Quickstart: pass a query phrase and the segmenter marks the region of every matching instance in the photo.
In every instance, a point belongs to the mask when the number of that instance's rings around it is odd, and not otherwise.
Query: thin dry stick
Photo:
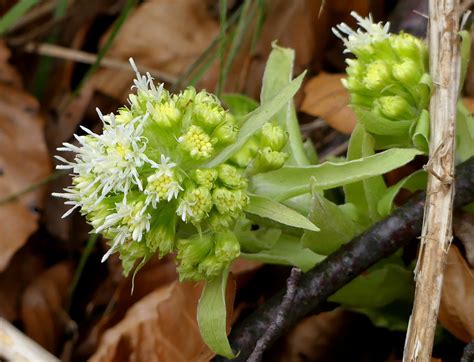
[[[0,359],[6,358],[9,361],[36,361],[55,362],[59,362],[59,359],[47,351],[34,341],[14,327],[14,326],[4,319],[0,317]]]
[[[460,72],[460,61],[458,31],[459,24],[458,13],[459,0],[429,0],[430,16],[429,30],[430,68],[434,86],[430,107],[431,128],[430,145],[430,158],[426,168],[429,174],[419,257],[415,271],[416,287],[414,306],[407,333],[403,361],[430,361],[439,306],[446,256],[452,237],[452,214],[454,190],[454,146],[456,111]]]
[[[29,43],[23,48],[26,52],[62,59],[74,61],[87,64],[94,64],[98,56],[95,54],[51,44],[43,43]],[[106,57],[104,57],[101,62],[101,66],[113,69],[124,70],[133,72],[128,61],[124,61],[117,59]],[[143,66],[139,66],[140,71],[149,72],[151,75],[160,80],[169,83],[173,83],[176,81],[176,77],[167,73],[148,68]]]
[[[287,289],[285,295],[284,295],[278,312],[275,320],[257,342],[255,348],[246,362],[258,362],[262,360],[263,354],[268,347],[275,335],[279,334],[284,327],[286,317],[293,304],[296,291],[302,273],[300,269],[296,268],[292,268],[290,276],[287,281]]]

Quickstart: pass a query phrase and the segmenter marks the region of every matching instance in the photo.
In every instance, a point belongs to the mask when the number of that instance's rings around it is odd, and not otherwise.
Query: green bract
[[[280,126],[268,123],[258,132],[251,136],[243,150],[227,161],[208,168],[205,164],[226,147],[237,141],[239,128],[231,114],[226,111],[215,96],[204,91],[198,92],[190,87],[178,94],[171,94],[160,86],[156,87],[150,75],[141,75],[131,59],[136,75],[134,83],[137,93],[129,95],[129,106],[121,108],[117,114],[103,115],[98,111],[103,124],[102,134],[96,134],[82,126],[85,135],[75,136],[79,146],[68,143],[58,150],[77,153],[73,162],[57,156],[64,164],[57,168],[73,170],[73,185],[56,195],[67,199],[66,204],[74,206],[65,215],[78,208],[92,226],[94,232],[101,233],[110,240],[110,249],[102,260],[117,251],[122,259],[125,275],[130,272],[137,260],[145,261],[157,252],[161,256],[177,251],[180,279],[211,279],[219,275],[240,253],[240,244],[231,230],[249,202],[247,191],[249,176],[281,167],[289,155],[281,151],[287,142],[287,134]]]
[[[396,146],[415,147],[427,153],[429,125],[428,105],[429,101],[431,82],[428,72],[428,52],[426,44],[418,38],[406,33],[396,34],[390,34],[388,30],[389,24],[373,23],[371,17],[363,18],[353,12],[352,15],[357,19],[359,26],[364,29],[353,30],[343,23],[333,30],[335,34],[343,40],[346,47],[345,52],[350,52],[355,55],[355,59],[347,59],[347,79],[342,80],[344,85],[349,91],[351,103],[359,121],[369,133],[375,136],[377,148],[382,149]]]

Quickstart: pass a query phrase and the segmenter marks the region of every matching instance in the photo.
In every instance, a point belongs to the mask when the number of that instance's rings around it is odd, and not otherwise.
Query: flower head
[[[56,195],[66,199],[65,203],[72,207],[64,216],[78,208],[92,226],[94,232],[101,233],[109,240],[110,248],[104,256],[105,261],[113,252],[118,252],[123,263],[124,273],[128,273],[139,259],[145,261],[154,254],[163,255],[178,251],[180,277],[194,280],[212,278],[239,255],[240,247],[233,233],[223,241],[220,233],[229,231],[242,216],[249,201],[247,194],[249,166],[262,148],[278,152],[286,145],[287,135],[278,125],[268,124],[247,142],[251,159],[240,165],[232,161],[224,162],[213,168],[206,168],[205,163],[238,138],[239,129],[234,118],[222,106],[217,98],[205,91],[197,92],[192,86],[177,94],[171,94],[160,85],[155,85],[150,74],[141,75],[132,59],[131,62],[136,75],[132,88],[137,92],[129,96],[129,105],[119,109],[116,114],[103,115],[98,109],[99,117],[103,124],[102,133],[95,133],[82,126],[83,135],[75,135],[75,143],[65,143],[58,151],[75,153],[73,161],[57,156],[62,163],[58,168],[72,170],[72,185]],[[190,238],[194,229],[196,236]]]
[[[349,91],[351,98],[351,104],[359,120],[367,131],[374,136],[377,144],[380,140],[380,149],[386,144],[401,146],[415,146],[427,152],[427,143],[419,142],[420,136],[417,132],[428,129],[427,125],[418,126],[418,122],[425,122],[427,113],[430,89],[430,78],[428,74],[428,57],[427,46],[420,39],[408,34],[392,34],[388,32],[389,24],[373,23],[371,16],[363,18],[356,14],[352,13],[361,28],[356,31],[349,28],[346,24],[342,24],[333,29],[334,33],[343,40],[346,47],[346,52],[352,52],[357,59],[347,59],[347,78],[343,80],[343,84]],[[428,134],[423,134],[424,140],[428,138]]]
[[[389,31],[390,24],[374,23],[371,14],[366,18],[362,17],[354,11],[350,13],[357,21],[358,25],[362,28],[355,31],[343,22],[332,29],[335,35],[339,37],[343,41],[346,48],[343,52],[351,52],[355,54],[360,50],[366,48],[374,43],[387,39],[390,35]]]

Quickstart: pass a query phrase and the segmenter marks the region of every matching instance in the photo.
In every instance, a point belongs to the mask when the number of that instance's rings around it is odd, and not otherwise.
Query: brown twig
[[[414,306],[407,333],[403,361],[430,361],[439,306],[447,251],[452,239],[452,217],[454,190],[454,160],[456,108],[460,78],[460,59],[458,34],[459,24],[459,0],[429,0],[430,17],[429,30],[430,70],[434,86],[430,107],[430,158],[427,166],[428,176],[427,195],[418,262],[415,271],[416,288]]]
[[[474,360],[474,341],[472,341],[465,346],[461,360],[461,362],[473,362]]]
[[[75,61],[76,62],[87,64],[94,64],[98,56],[95,54],[51,44],[43,43],[29,43],[23,48],[27,52],[62,59]],[[127,60],[125,61],[108,57],[104,57],[101,61],[101,66],[113,69],[130,71],[132,74],[133,70]],[[176,77],[166,73],[145,67],[140,65],[139,69],[144,72],[148,72],[157,79],[164,82],[171,83],[176,82]]]
[[[271,346],[288,328],[295,325],[300,319],[319,308],[326,299],[357,276],[382,259],[392,254],[415,238],[420,234],[422,223],[425,194],[423,192],[395,211],[391,216],[375,224],[368,230],[351,241],[329,256],[314,268],[303,275],[298,285],[292,307],[286,317],[285,328],[278,331],[268,343],[267,347]],[[230,335],[230,342],[234,352],[241,352],[233,362],[245,361],[252,352],[258,340],[274,321],[279,310],[282,298],[286,294],[284,289],[268,300],[251,315],[238,324],[234,326]],[[460,207],[474,200],[474,156],[467,161],[457,167],[455,207]],[[226,361],[224,357],[216,357],[217,361]]]
[[[297,286],[301,276],[301,270],[297,268],[292,268],[290,276],[287,281],[287,289],[283,298],[275,320],[257,342],[255,348],[249,357],[247,362],[261,362],[264,351],[268,348],[268,345],[274,336],[280,333],[281,330],[284,329],[285,321],[287,315],[290,309],[293,305]]]

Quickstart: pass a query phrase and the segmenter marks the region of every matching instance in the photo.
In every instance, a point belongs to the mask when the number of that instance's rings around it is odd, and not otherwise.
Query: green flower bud
[[[387,96],[376,99],[374,106],[378,110],[385,116],[389,118],[397,120],[398,119],[409,120],[416,116],[416,112],[414,108],[403,98],[399,96]]]
[[[133,268],[138,260],[143,259],[149,257],[151,252],[144,243],[127,242],[121,245],[118,249],[120,256],[120,260],[122,261],[123,275],[128,276],[130,272]]]
[[[222,164],[217,167],[218,175],[218,179],[227,187],[236,189],[241,188],[247,188],[247,181],[239,172],[236,168],[230,165],[226,164]]]
[[[395,64],[392,69],[392,73],[394,78],[399,81],[407,84],[412,85],[418,83],[421,77],[421,73],[418,65],[413,61],[408,59],[400,63]]]
[[[241,168],[245,168],[252,161],[256,154],[258,150],[259,146],[255,138],[253,137],[246,142],[242,148],[233,155],[229,160],[236,165]]]
[[[211,132],[224,120],[225,116],[225,111],[220,105],[209,103],[196,103],[193,110],[193,115],[195,123],[201,127],[206,131]]]
[[[215,235],[215,254],[219,259],[225,261],[227,264],[237,258],[240,254],[240,244],[237,238],[233,232],[228,231],[226,232],[217,232]]]
[[[219,187],[214,190],[212,194],[212,200],[214,205],[219,213],[224,214],[231,214],[241,210],[240,197],[241,199],[240,190],[230,190],[223,187]]]
[[[206,275],[198,270],[198,266],[212,253],[213,245],[213,241],[210,234],[206,234],[202,235],[195,235],[187,239],[181,239],[177,241],[177,259],[179,263],[177,270],[178,269],[180,281],[185,280],[200,280],[205,279]]]
[[[150,103],[147,104],[147,109],[150,114],[152,119],[160,126],[164,128],[171,128],[176,127],[179,123],[181,119],[181,112],[176,106],[174,101],[170,100],[170,101],[162,103],[156,103],[153,105]]]
[[[208,220],[207,220],[211,229],[217,231],[225,231],[232,227],[235,224],[236,218],[241,214],[237,215],[227,214],[221,214],[213,209],[210,214]]]
[[[236,126],[232,119],[230,121],[228,115],[231,117],[229,114],[226,114],[226,120],[217,126],[213,133],[212,132],[212,137],[217,139],[221,144],[226,145],[233,143],[236,141],[239,130],[238,126]]]
[[[426,45],[419,39],[410,34],[404,33],[400,33],[402,34],[395,35],[390,38],[390,43],[393,49],[399,57],[408,58],[414,61],[418,61],[423,58],[427,54]]]
[[[218,173],[216,169],[196,169],[191,175],[192,179],[199,185],[204,187],[210,190],[213,188],[218,175]]]
[[[212,197],[210,191],[205,187],[200,186],[200,187],[192,189],[187,189],[179,203],[178,208],[176,211],[179,216],[181,216],[182,220],[186,222],[190,221],[195,224],[199,224],[208,214],[213,206],[212,201]]]
[[[173,208],[169,207],[165,207],[157,213],[157,216],[151,226],[149,233],[146,235],[145,242],[148,248],[153,252],[159,249],[159,256],[162,257],[173,251],[175,243],[176,223],[176,215]]]
[[[131,111],[126,108],[121,108],[119,111],[119,115],[118,113],[115,117],[115,121],[118,123],[127,124],[131,122],[134,117]]]
[[[226,263],[215,255],[210,254],[198,265],[197,272],[199,276],[196,280],[205,279],[210,280],[216,277],[220,274],[224,267],[227,263]]]
[[[186,109],[186,108],[194,102],[196,95],[196,91],[194,87],[188,87],[178,95],[175,95],[174,99],[178,108],[182,110]]]
[[[366,69],[366,75],[363,79],[363,83],[369,90],[378,91],[386,87],[389,83],[391,79],[391,69],[389,65],[384,61],[380,60],[381,61],[375,61],[369,64]]]
[[[265,123],[262,128],[258,134],[258,138],[261,147],[270,147],[274,151],[280,151],[286,145],[288,138],[288,133],[284,131],[281,127],[275,124],[269,123]]]
[[[247,171],[249,175],[266,172],[278,169],[282,167],[288,158],[288,154],[283,152],[272,151],[270,147],[266,147],[258,152],[257,156],[249,167]]]
[[[202,128],[198,126],[192,125],[184,135],[178,138],[178,142],[180,143],[180,147],[184,150],[194,159],[198,160],[210,158],[214,152],[213,142],[209,136]]]
[[[176,244],[177,248],[177,259],[183,264],[193,265],[194,266],[198,264],[207,257],[212,250],[213,246],[213,242],[211,234],[205,234],[201,235],[197,234],[187,239],[179,239]]]

